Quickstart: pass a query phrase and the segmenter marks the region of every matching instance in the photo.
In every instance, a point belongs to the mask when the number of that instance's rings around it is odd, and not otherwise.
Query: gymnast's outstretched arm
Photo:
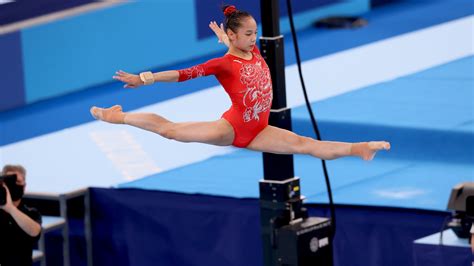
[[[125,72],[121,70],[118,70],[113,77],[113,79],[121,81],[125,83],[124,88],[136,88],[145,85],[143,81],[141,79],[139,75],[137,75]],[[177,82],[179,78],[179,72],[176,70],[168,70],[170,71],[165,71],[153,73],[152,72],[153,76],[154,82]]]

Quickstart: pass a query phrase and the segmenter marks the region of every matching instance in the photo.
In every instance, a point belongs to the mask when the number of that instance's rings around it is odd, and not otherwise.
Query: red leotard
[[[272,85],[270,72],[266,63],[262,57],[256,45],[252,51],[253,59],[247,60],[228,54],[222,57],[213,59],[201,64],[185,69],[179,70],[179,81],[183,81],[203,76],[215,75],[218,80],[229,96],[232,102],[231,107],[221,116],[233,126],[235,137],[232,145],[239,147],[246,147],[268,124],[270,109],[272,101]]]

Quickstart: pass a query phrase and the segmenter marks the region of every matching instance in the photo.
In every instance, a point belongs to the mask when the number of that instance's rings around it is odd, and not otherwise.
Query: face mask
[[[16,201],[22,198],[24,194],[24,186],[20,185],[14,185],[14,186],[10,188],[10,193],[12,201]]]

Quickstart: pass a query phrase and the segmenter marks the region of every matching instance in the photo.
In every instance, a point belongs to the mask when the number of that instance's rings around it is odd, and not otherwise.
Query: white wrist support
[[[144,84],[145,85],[149,85],[154,83],[155,81],[154,77],[152,72],[148,71],[147,72],[143,72],[139,74],[140,78]]]

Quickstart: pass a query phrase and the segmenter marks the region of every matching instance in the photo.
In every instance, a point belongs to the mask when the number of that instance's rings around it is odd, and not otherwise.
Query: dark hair
[[[236,9],[236,7],[232,5],[223,5],[222,10],[225,16],[224,24],[224,28],[225,30],[230,29],[234,32],[237,32],[238,29],[241,25],[241,21],[245,18],[252,17],[252,15],[248,12]]]

